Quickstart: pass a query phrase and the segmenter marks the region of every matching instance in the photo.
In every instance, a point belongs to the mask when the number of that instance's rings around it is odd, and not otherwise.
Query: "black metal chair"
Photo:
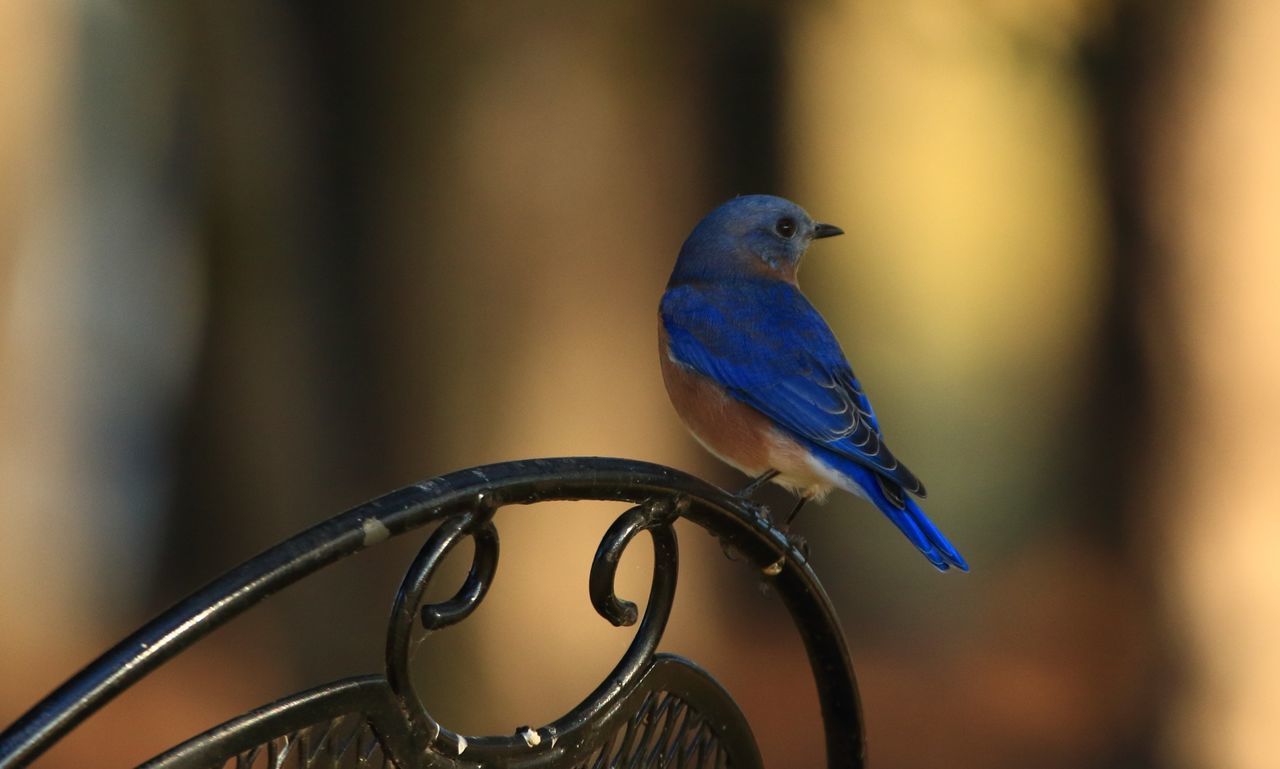
[[[342,558],[420,527],[438,523],[406,574],[394,604],[388,634],[385,674],[347,679],[283,699],[201,734],[144,764],[151,769],[328,767],[608,769],[666,767],[757,769],[762,764],[751,730],[731,696],[705,671],[686,659],[656,652],[673,603],[679,563],[674,521],[682,516],[708,530],[770,576],[799,629],[814,673],[824,724],[829,768],[863,767],[863,731],[856,686],[844,638],[825,592],[801,556],[754,506],[686,474],[657,465],[609,458],[561,458],[512,462],[461,471],[387,494],[317,525],[251,559],[174,606],[94,661],[0,734],[0,769],[26,766],[90,714],[170,658],[265,597]],[[416,634],[442,629],[466,618],[482,600],[496,571],[499,543],[494,515],[504,506],[581,498],[635,503],[613,523],[599,546],[591,568],[589,590],[594,609],[615,625],[632,625],[639,619],[636,605],[614,595],[614,574],[625,547],[640,531],[648,531],[654,543],[655,561],[648,605],[632,643],[608,677],[576,707],[553,723],[509,736],[462,737],[437,723],[423,706],[407,669]],[[423,604],[424,589],[447,553],[465,537],[474,540],[474,558],[462,588],[447,602]]]

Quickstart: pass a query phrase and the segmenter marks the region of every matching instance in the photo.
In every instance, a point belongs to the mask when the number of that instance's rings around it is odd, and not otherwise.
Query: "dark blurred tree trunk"
[[[1087,40],[1081,50],[1082,71],[1095,104],[1102,189],[1108,215],[1110,271],[1096,347],[1098,356],[1088,398],[1092,418],[1082,425],[1079,443],[1091,445],[1081,476],[1090,479],[1083,494],[1081,530],[1120,559],[1128,581],[1141,592],[1146,615],[1139,624],[1150,634],[1163,627],[1160,569],[1162,560],[1153,548],[1149,520],[1152,458],[1166,453],[1157,435],[1160,366],[1154,358],[1147,335],[1151,326],[1166,326],[1172,321],[1163,280],[1170,268],[1152,229],[1151,213],[1159,183],[1149,152],[1157,126],[1155,99],[1170,87],[1169,69],[1174,65],[1176,30],[1186,3],[1161,4],[1137,0],[1115,2],[1109,21]],[[1173,664],[1162,648],[1154,645],[1134,711],[1141,715],[1114,746],[1109,764],[1117,767],[1148,766],[1158,763],[1162,724],[1168,716],[1168,684]]]
[[[380,89],[382,9],[377,5],[317,7],[302,3],[271,4],[188,4],[184,12],[187,124],[208,283],[206,332],[187,418],[180,436],[181,457],[157,598],[166,601],[273,542],[398,482],[387,460],[392,428],[378,407],[386,377],[394,375],[394,362],[377,358],[369,285],[377,256],[371,231],[377,170],[373,140],[386,114]],[[367,646],[367,636],[336,633],[326,645],[297,643],[288,655],[301,669],[318,671],[333,653],[342,659]],[[301,624],[309,607],[326,608],[362,591],[358,580],[299,588],[304,595],[283,609]],[[356,623],[377,626],[377,606]]]

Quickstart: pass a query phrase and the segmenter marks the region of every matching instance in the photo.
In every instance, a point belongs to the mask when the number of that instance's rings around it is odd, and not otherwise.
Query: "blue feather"
[[[868,499],[941,571],[946,571],[952,566],[967,572],[969,568],[966,561],[952,544],[931,521],[913,499],[903,494],[904,507],[899,508],[888,498],[873,474],[868,468],[839,455],[816,448],[813,453],[819,460],[857,486]]]
[[[672,355],[683,364],[723,386],[731,396],[757,409],[794,435],[868,467],[901,488],[923,497],[927,492],[917,477],[893,455],[884,443],[875,414],[840,347],[821,315],[793,285],[780,281],[744,280],[731,282],[689,284],[670,288],[663,297],[661,312]]]

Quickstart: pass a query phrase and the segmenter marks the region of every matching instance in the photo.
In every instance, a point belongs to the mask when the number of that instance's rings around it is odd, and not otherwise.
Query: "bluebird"
[[[746,497],[770,480],[797,495],[798,501],[785,523],[788,527],[806,501],[823,499],[835,487],[865,498],[878,508],[940,570],[969,568],[963,558],[911,497],[927,495],[922,482],[889,451],[870,403],[827,323],[801,292],[796,281],[800,260],[813,240],[844,234],[840,227],[816,222],[795,203],[771,195],[749,195],[732,199],[707,215],[684,241],[660,305],[660,361],[665,385],[676,411],[699,442],[720,459],[754,479],[740,494]]]

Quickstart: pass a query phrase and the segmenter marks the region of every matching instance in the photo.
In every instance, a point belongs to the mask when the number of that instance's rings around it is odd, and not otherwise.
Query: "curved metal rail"
[[[856,768],[864,764],[863,727],[854,674],[840,626],[826,594],[809,566],[755,506],[686,474],[659,465],[619,459],[583,457],[516,461],[459,471],[389,493],[321,523],[260,554],[190,595],[99,657],[0,734],[0,769],[23,767],[113,697],[204,636],[273,593],[338,560],[394,536],[438,523],[407,573],[394,605],[388,635],[385,679],[374,676],[340,682],[268,706],[202,735],[150,762],[149,767],[205,766],[215,748],[249,766],[260,742],[279,760],[291,749],[326,751],[320,735],[330,740],[347,714],[361,715],[347,744],[385,752],[400,766],[588,766],[593,757],[663,741],[693,757],[680,765],[717,766],[720,742],[738,745],[731,765],[758,766],[759,758],[740,713],[716,682],[689,662],[656,653],[674,598],[679,556],[673,522],[682,516],[708,530],[769,575],[801,634],[815,679],[823,717],[829,767]],[[619,558],[636,535],[646,530],[654,542],[655,562],[647,609],[631,645],[607,678],[577,707],[553,723],[509,737],[464,738],[436,722],[421,703],[407,668],[414,633],[447,627],[465,619],[483,599],[496,572],[499,548],[494,516],[504,506],[584,499],[634,502],[607,531],[593,561],[588,588],[595,610],[615,625],[633,625],[639,620],[637,606],[614,595],[613,580]],[[424,590],[447,552],[467,537],[475,542],[472,566],[460,590],[447,601],[422,605]],[[665,718],[661,735],[649,722]]]

